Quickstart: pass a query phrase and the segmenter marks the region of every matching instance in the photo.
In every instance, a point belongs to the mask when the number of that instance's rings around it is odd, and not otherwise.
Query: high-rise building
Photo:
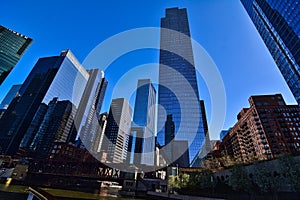
[[[217,155],[227,155],[235,157],[239,162],[250,163],[256,160],[263,160],[272,159],[282,154],[290,154],[299,155],[300,151],[300,142],[299,138],[300,134],[300,109],[298,105],[286,105],[281,94],[274,95],[268,95],[252,96],[249,98],[250,108],[243,108],[237,116],[238,120],[237,122],[224,137],[222,141],[219,145]]]
[[[35,156],[41,158],[48,158],[50,155],[50,151],[54,142],[67,142],[68,137],[72,126],[74,122],[74,118],[76,111],[75,106],[68,100],[59,101],[57,97],[55,97],[49,102],[48,107],[43,119],[30,147],[35,153]]]
[[[166,144],[165,139],[164,127],[167,115],[172,115],[175,129],[175,140],[183,141],[184,140],[188,141],[189,153],[189,159],[192,161],[204,142],[205,137],[200,105],[198,88],[195,68],[194,64],[193,51],[190,36],[190,31],[186,9],[171,8],[166,10],[166,16],[161,19],[161,30],[160,53],[159,78],[158,97],[158,103],[161,107],[158,110],[157,134],[158,143],[162,146]]]
[[[127,156],[128,144],[130,132],[131,124],[132,113],[132,109],[129,104],[128,101],[123,98],[118,98],[112,100],[106,126],[105,135],[102,146],[104,151],[107,155],[106,162],[117,163],[123,163]]]
[[[7,109],[9,105],[12,101],[14,98],[15,97],[17,96],[22,85],[20,84],[16,85],[13,85],[7,94],[4,98],[0,105],[0,109]]]
[[[173,119],[172,114],[168,114],[170,115],[167,115],[167,119],[165,123],[165,145],[167,145],[173,141],[175,137],[175,130],[174,123]]]
[[[299,69],[300,61],[300,14],[299,16],[300,8],[299,0],[286,0],[282,1],[274,0],[241,0],[242,3],[249,15],[270,52],[277,65],[294,96],[299,105],[300,103],[300,67]]]
[[[164,159],[168,164],[170,166],[185,167],[189,167],[190,163],[189,162],[189,158],[188,141],[184,140],[174,140],[175,136],[175,128],[173,119],[171,114],[166,116],[168,117],[167,118],[165,124],[165,144],[160,150],[162,155]]]
[[[0,146],[3,154],[14,155],[18,150],[23,138],[27,138],[25,149],[28,148],[37,131],[36,127],[43,121],[46,112],[44,107],[48,105],[53,98],[57,97],[59,101],[70,101],[77,110],[83,94],[89,75],[77,60],[70,50],[67,50],[62,52],[59,56],[40,58],[33,68],[23,84],[19,92],[19,96],[12,101],[0,121]],[[29,127],[33,131],[27,131]]]
[[[205,140],[203,145],[197,154],[194,159],[191,163],[191,166],[194,167],[200,167],[201,159],[203,159],[210,151],[211,153],[212,148],[211,141],[210,139],[208,125],[206,115],[205,105],[203,100],[200,100],[200,106],[203,122],[204,131],[205,135]]]
[[[139,79],[137,86],[136,95],[131,133],[129,143],[129,147],[128,151],[130,154],[130,158],[126,158],[129,159],[131,163],[138,164],[142,164],[152,166],[154,165],[155,147],[155,113],[156,95],[156,91],[153,85],[149,79]]]
[[[5,79],[20,59],[26,50],[32,42],[32,39],[28,37],[14,31],[10,29],[4,27],[0,25],[0,85],[2,84]]]
[[[103,71],[96,69],[87,70],[90,76],[85,89],[83,97],[81,100],[76,117],[75,118],[75,123],[73,127],[72,134],[70,135],[69,142],[73,142],[80,139],[81,142],[84,147],[91,152],[97,152],[93,147],[96,141],[97,135],[101,133],[99,122],[101,109],[105,94],[108,82],[104,77]]]

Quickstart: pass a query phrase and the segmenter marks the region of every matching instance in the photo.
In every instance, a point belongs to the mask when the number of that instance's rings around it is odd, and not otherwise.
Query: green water
[[[117,190],[102,189],[99,193],[95,194],[84,192],[57,189],[47,188],[41,188],[59,199],[62,198],[78,198],[96,200],[127,200],[131,199],[132,200],[134,198],[127,198],[117,197]],[[27,194],[26,190],[29,188],[27,186],[13,185],[5,186],[7,185],[1,184],[0,185],[0,199],[3,200],[7,200],[11,199],[18,200],[22,200],[26,199]]]

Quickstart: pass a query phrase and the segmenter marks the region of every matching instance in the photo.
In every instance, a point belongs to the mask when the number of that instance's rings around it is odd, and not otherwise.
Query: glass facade
[[[158,109],[158,113],[157,132],[158,130],[157,140],[160,145],[165,145],[165,141],[164,125],[167,119],[167,115],[172,115],[175,127],[175,140],[180,141],[188,141],[189,151],[189,158],[191,162],[201,147],[204,141],[204,132],[201,112],[199,102],[199,95],[195,68],[194,63],[192,46],[190,36],[190,31],[186,9],[171,8],[166,10],[166,16],[161,19],[160,63],[159,70],[158,105],[162,106]]]
[[[10,72],[17,63],[25,51],[29,46],[32,42],[32,39],[28,37],[9,29],[4,27],[0,25],[0,85],[1,85]]]
[[[34,137],[33,141],[30,145],[30,149],[35,152],[35,156],[41,158],[45,158],[49,157],[52,146],[54,142],[66,142],[70,132],[73,122],[76,111],[75,107],[69,100],[59,101],[57,97],[54,97],[48,104],[47,112],[45,114],[37,132]],[[24,138],[27,138],[26,134]]]
[[[292,92],[299,105],[300,101],[300,70],[299,66],[300,62],[300,14],[299,16],[300,8],[299,1],[295,0],[285,0],[281,1],[273,0],[241,0],[241,1],[261,36],[275,61],[284,78]]]
[[[106,126],[105,135],[102,146],[103,151],[107,153],[107,158],[106,162],[118,163],[122,163],[126,160],[128,153],[128,149],[129,135],[131,126],[132,110],[127,100],[123,98],[118,98],[112,100]]]
[[[62,52],[60,56],[49,57],[45,58],[40,58],[21,87],[19,97],[15,98],[9,106],[0,121],[1,131],[0,129],[1,146],[2,152],[8,155],[14,155],[18,150],[20,145],[25,148],[29,148],[35,136],[40,130],[41,126],[48,112],[49,103],[55,98],[59,101],[68,101],[73,104],[74,109],[77,109],[88,79],[89,75],[83,68],[69,50]],[[41,143],[44,141],[38,141]]]
[[[136,154],[128,154],[135,157],[129,159],[133,162],[130,164],[142,164],[152,166],[154,165],[155,135],[155,113],[156,95],[156,91],[150,80],[151,79],[139,79],[137,86],[135,104],[130,138],[129,143],[129,147],[128,152],[133,152]]]
[[[77,140],[78,140],[80,136],[81,143],[82,141],[83,146],[91,152],[97,152],[99,144],[95,143],[99,142],[94,139],[99,137],[96,135],[103,133],[100,129],[99,121],[100,117],[100,113],[105,94],[108,82],[103,76],[103,72],[98,69],[92,69],[87,71],[90,75],[84,94],[84,96],[80,102],[80,106],[81,112],[79,112],[77,117],[81,117],[81,124],[75,124],[75,128],[79,130],[78,131]]]
[[[7,94],[4,98],[0,105],[0,109],[7,109],[7,108],[14,98],[15,97],[17,96],[22,85],[20,84],[16,85],[13,85]]]

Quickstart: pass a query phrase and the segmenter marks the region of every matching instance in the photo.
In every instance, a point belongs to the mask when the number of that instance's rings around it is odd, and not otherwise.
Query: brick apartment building
[[[300,151],[300,109],[298,105],[286,105],[286,104],[281,94],[277,94],[273,95],[269,95],[251,96],[249,99],[250,108],[243,108],[237,116],[238,121],[218,145],[212,153],[215,157],[219,157],[223,155],[229,155],[244,163],[250,163],[256,160],[265,160],[272,159],[281,154],[288,154],[299,155]]]

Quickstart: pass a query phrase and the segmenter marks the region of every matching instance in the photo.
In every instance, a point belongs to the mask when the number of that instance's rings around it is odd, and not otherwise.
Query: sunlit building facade
[[[107,159],[106,157],[105,162],[112,163],[122,163],[126,160],[127,156],[129,138],[131,125],[132,115],[132,109],[129,104],[127,100],[123,98],[118,98],[112,100],[106,126],[105,132],[105,136],[103,140],[102,148],[104,152],[102,152],[107,154]]]

